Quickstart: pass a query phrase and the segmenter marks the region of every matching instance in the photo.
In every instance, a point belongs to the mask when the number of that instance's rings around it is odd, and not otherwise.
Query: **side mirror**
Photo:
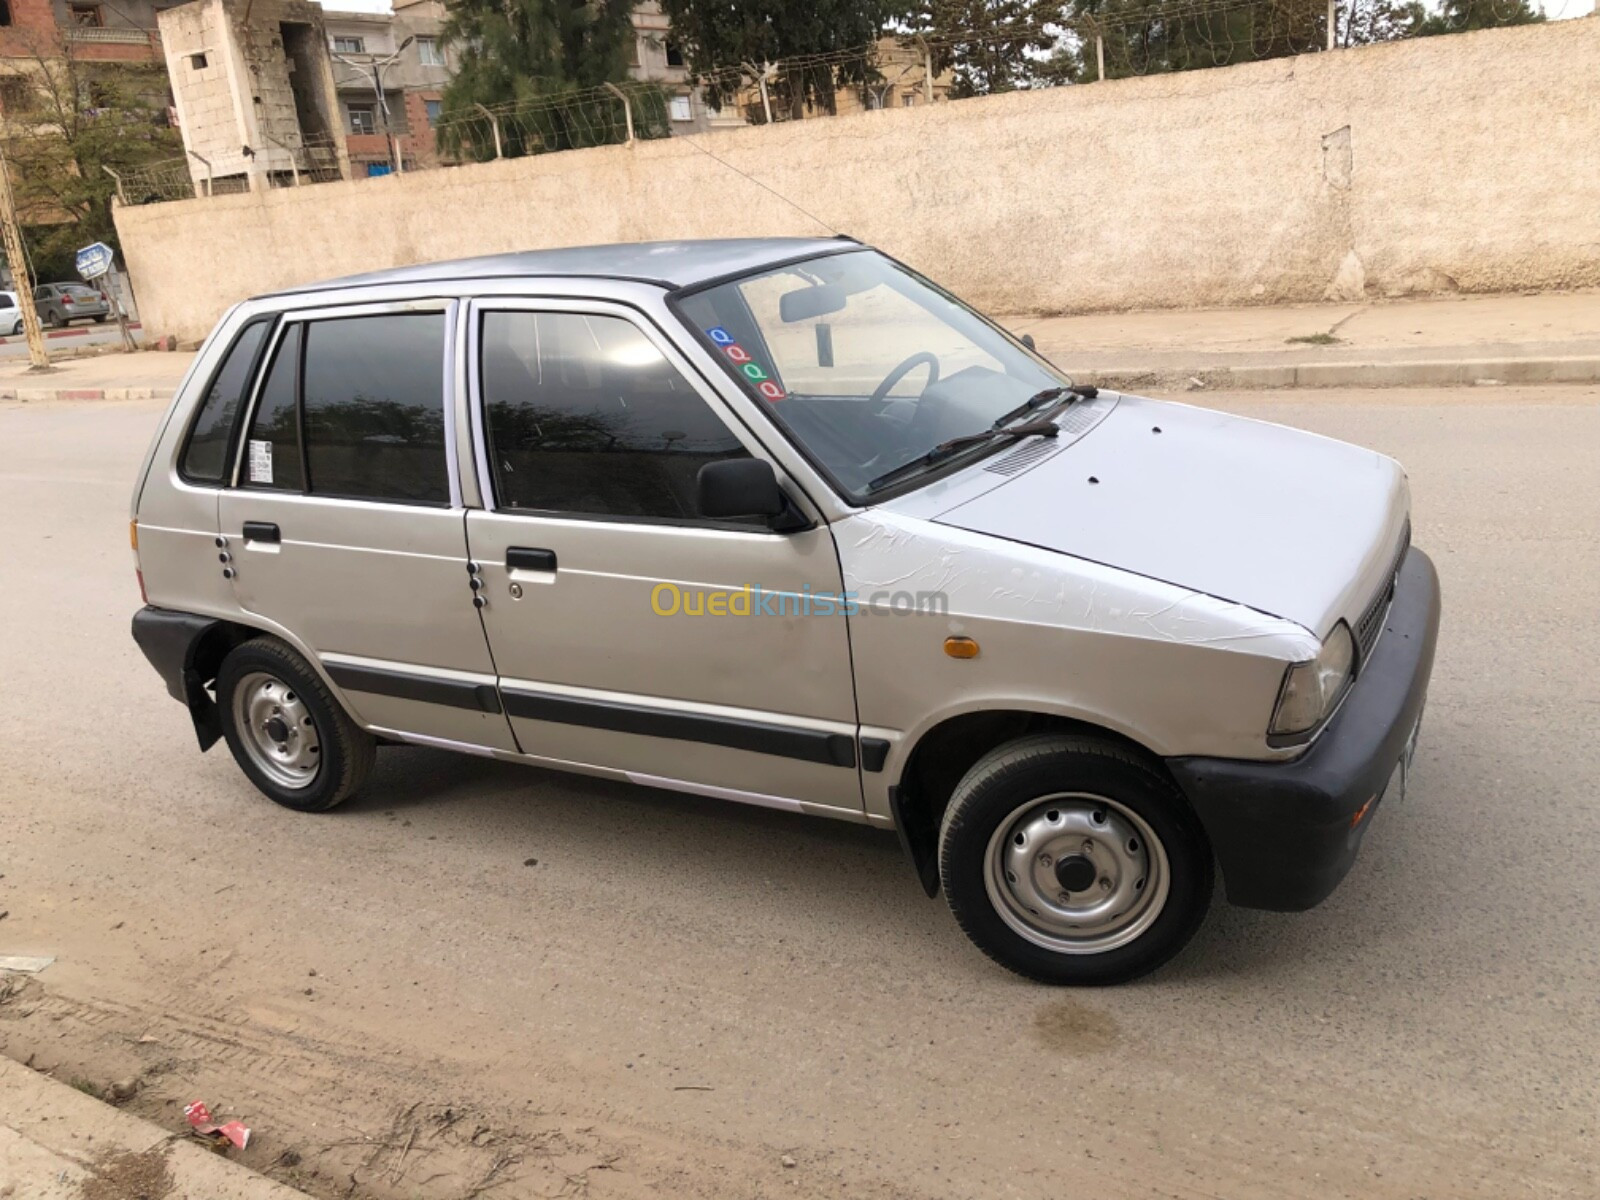
[[[790,506],[770,463],[757,458],[738,458],[710,462],[701,467],[697,476],[697,504],[701,516],[711,518],[729,518],[752,517],[770,519],[782,516]]]
[[[1029,333],[1025,333],[1020,336],[1019,340],[1025,347],[1031,351],[1036,351],[1036,346],[1033,336]]]

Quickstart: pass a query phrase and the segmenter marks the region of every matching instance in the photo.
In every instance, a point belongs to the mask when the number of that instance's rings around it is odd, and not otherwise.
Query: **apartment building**
[[[423,167],[439,161],[433,130],[440,116],[443,90],[451,75],[451,53],[442,34],[446,14],[442,0],[396,0],[392,15],[327,9],[324,18],[338,101],[340,121],[353,173],[360,175],[383,175],[412,163]]]

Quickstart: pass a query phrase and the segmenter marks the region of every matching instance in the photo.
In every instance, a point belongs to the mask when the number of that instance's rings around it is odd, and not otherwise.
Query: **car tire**
[[[23,322],[19,318],[14,324],[10,334],[10,336],[20,336],[23,332]]]
[[[103,324],[108,320],[108,316],[104,314],[93,317],[93,319],[96,324]]]
[[[1119,742],[1091,736],[1049,734],[1032,736],[1003,745],[981,758],[958,783],[942,819],[939,843],[940,876],[947,900],[961,928],[989,958],[1017,973],[1046,984],[1095,986],[1123,983],[1155,970],[1174,956],[1201,926],[1214,886],[1213,854],[1199,821],[1158,762]]]
[[[375,759],[375,739],[357,726],[314,671],[298,654],[276,639],[261,637],[240,644],[226,656],[217,675],[216,694],[224,736],[237,764],[256,787],[276,803],[301,812],[328,811],[354,794],[364,784]]]

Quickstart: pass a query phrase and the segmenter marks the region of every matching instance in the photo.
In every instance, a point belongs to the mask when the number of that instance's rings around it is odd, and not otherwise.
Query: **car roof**
[[[435,262],[338,278],[270,293],[260,299],[347,288],[524,277],[580,277],[646,282],[674,290],[815,255],[858,249],[860,244],[849,238],[774,238],[716,239],[622,243],[519,252]]]

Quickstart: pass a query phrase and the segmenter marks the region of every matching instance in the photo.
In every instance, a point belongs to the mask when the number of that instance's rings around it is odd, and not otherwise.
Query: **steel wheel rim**
[[[1028,801],[1015,809],[994,829],[985,854],[985,885],[992,906],[1009,928],[1032,944],[1054,952],[1072,954],[1103,953],[1129,944],[1147,931],[1164,909],[1170,890],[1170,865],[1162,842],[1142,816],[1115,800],[1090,793],[1056,793]]]
[[[241,679],[234,692],[234,717],[242,746],[253,764],[274,783],[293,790],[308,788],[318,776],[321,763],[319,731],[303,697],[289,684],[267,672],[253,672]]]

